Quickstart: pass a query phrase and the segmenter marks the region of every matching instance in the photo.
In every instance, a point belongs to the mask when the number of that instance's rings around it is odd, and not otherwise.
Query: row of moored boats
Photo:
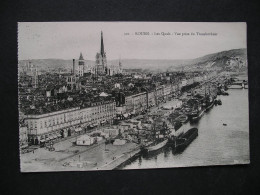
[[[167,119],[168,122],[165,122],[164,129],[156,130],[156,126],[154,130],[154,134],[153,138],[148,141],[143,143],[140,149],[145,152],[152,152],[160,149],[169,144],[176,152],[180,152],[184,150],[198,135],[198,128],[193,128],[186,130],[183,124],[189,122],[196,122],[202,117],[204,113],[209,111],[214,105],[222,105],[221,100],[216,99],[217,95],[216,93],[212,95],[208,94],[204,96],[198,95],[194,96],[185,103],[181,109],[176,109],[174,113],[171,113]]]

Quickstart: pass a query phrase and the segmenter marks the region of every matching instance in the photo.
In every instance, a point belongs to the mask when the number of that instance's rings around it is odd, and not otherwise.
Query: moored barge
[[[185,133],[175,140],[175,152],[180,152],[184,150],[198,135],[198,129],[196,128],[192,128],[190,129]]]

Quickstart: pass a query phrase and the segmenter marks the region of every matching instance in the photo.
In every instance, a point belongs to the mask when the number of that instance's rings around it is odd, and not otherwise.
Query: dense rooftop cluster
[[[156,73],[158,74],[150,73],[131,72],[124,75],[120,74],[116,74],[112,76],[107,75],[103,77],[95,77],[91,74],[85,74],[83,77],[75,78],[77,82],[75,82],[76,88],[74,89],[69,88],[66,78],[71,74],[59,74],[55,72],[53,73],[45,73],[38,76],[38,84],[37,88],[33,87],[32,82],[33,78],[25,74],[19,74],[19,99],[20,111],[26,115],[29,114],[42,114],[67,109],[77,107],[88,107],[92,106],[92,103],[101,102],[116,101],[118,92],[122,92],[124,96],[128,96],[142,92],[153,91],[157,87],[161,85],[172,83],[174,84],[179,82],[183,79],[201,75],[204,73],[198,72],[187,73],[181,72],[174,72]]]

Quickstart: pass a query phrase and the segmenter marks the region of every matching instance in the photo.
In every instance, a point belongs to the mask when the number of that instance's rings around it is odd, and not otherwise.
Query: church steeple
[[[103,33],[101,30],[101,46],[100,53],[103,58],[105,53],[104,48],[103,37]]]
[[[80,60],[84,60],[82,53],[80,53],[79,61]]]
[[[108,70],[107,63],[106,55],[104,47],[103,37],[103,33],[101,30],[101,40],[100,53],[97,53],[96,58],[96,65],[95,67],[97,76],[98,75],[103,75],[107,74]]]
[[[78,63],[78,74],[79,76],[83,76],[84,74],[84,69],[85,63],[82,53],[80,53],[80,55]]]

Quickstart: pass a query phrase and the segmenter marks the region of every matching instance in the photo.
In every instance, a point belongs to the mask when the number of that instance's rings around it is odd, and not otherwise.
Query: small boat
[[[188,116],[183,114],[184,115],[180,115],[177,119],[178,120],[182,123],[184,124],[188,122],[189,119]]]
[[[213,106],[214,104],[214,100],[212,96],[208,96],[206,99],[205,111],[209,111]]]
[[[151,152],[158,150],[162,148],[167,144],[168,140],[169,139],[165,138],[163,139],[159,139],[155,140],[152,144],[148,146],[143,148],[143,151],[148,152],[148,153]]]
[[[227,126],[227,124],[225,123],[223,123],[223,126]]]
[[[191,112],[189,116],[190,116],[190,119],[192,122],[197,121],[201,118],[204,113],[205,110],[200,108],[198,109],[197,109]]]
[[[192,128],[190,129],[185,133],[181,136],[175,140],[175,152],[177,153],[182,151],[195,139],[198,135],[198,129],[196,128]]]
[[[221,100],[217,100],[218,105],[222,105],[222,101]]]
[[[244,87],[242,85],[238,84],[230,84],[232,85],[228,85],[228,89],[241,89]]]

